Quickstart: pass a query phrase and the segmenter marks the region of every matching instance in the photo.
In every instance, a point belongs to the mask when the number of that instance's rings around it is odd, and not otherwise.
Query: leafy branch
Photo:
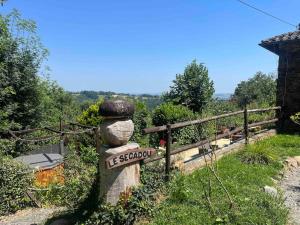
[[[295,124],[300,125],[300,112],[296,113],[296,114],[291,116],[290,118]]]

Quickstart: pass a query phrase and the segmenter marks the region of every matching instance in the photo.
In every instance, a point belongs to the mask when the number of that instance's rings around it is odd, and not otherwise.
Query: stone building
[[[296,125],[290,120],[290,116],[300,111],[300,28],[299,30],[279,35],[262,41],[259,45],[276,54],[279,56],[278,76],[277,85],[277,105],[282,107],[281,113],[279,115],[280,120],[278,126],[279,131],[284,132],[291,132],[300,131],[300,127]]]

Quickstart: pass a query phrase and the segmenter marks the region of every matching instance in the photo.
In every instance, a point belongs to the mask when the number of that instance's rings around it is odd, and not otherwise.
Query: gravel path
[[[55,213],[60,211],[64,209],[62,208],[56,207],[58,208],[32,208],[24,210],[19,211],[16,213],[12,215],[4,217],[0,217],[0,225],[38,225],[42,224]]]
[[[285,205],[290,209],[290,223],[294,225],[300,225],[300,167],[297,167],[291,171],[287,172],[281,182],[281,187],[284,192],[285,201]]]

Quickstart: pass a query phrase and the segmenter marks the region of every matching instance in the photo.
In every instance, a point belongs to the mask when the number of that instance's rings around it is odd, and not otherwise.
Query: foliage
[[[59,124],[60,118],[63,121],[73,121],[76,115],[78,114],[79,108],[75,102],[73,96],[67,92],[55,82],[50,80],[49,78],[45,78],[39,77],[38,82],[38,93],[40,100],[40,105],[38,106],[41,116],[39,126],[44,126],[55,125]]]
[[[40,149],[42,146],[46,146],[52,144],[57,144],[59,141],[59,137],[56,137],[50,140],[47,140],[35,142],[29,142],[17,140],[6,134],[3,135],[3,139],[0,139],[0,154],[8,155],[13,157],[17,157],[26,153]],[[53,133],[49,131],[43,130],[39,130],[34,132],[25,134],[20,136],[21,138],[30,139],[37,139],[35,138],[46,136],[53,135]]]
[[[238,106],[234,101],[222,100],[215,99],[209,104],[209,108],[208,111],[210,111],[212,115],[219,115],[237,111],[242,110]],[[230,128],[239,127],[243,125],[243,115],[235,115],[237,116],[225,117],[227,118],[218,119],[217,124],[219,128],[225,127],[226,128]]]
[[[181,178],[177,178],[178,185],[170,185],[171,190],[168,193],[176,192],[182,182],[184,187],[179,193],[188,191],[188,198],[182,197],[177,198],[175,194],[166,196],[166,200],[155,208],[155,213],[148,225],[159,225],[166,224],[170,225],[185,224],[197,224],[201,225],[220,224],[264,224],[281,225],[287,223],[288,215],[288,209],[283,205],[283,200],[280,196],[275,198],[269,195],[262,190],[265,185],[274,186],[273,179],[278,179],[282,165],[278,162],[266,164],[257,163],[251,164],[241,162],[239,154],[231,154],[220,159],[217,163],[218,173],[224,184],[233,198],[236,206],[228,209],[227,196],[219,185],[217,179],[210,179],[208,170],[204,169],[196,170],[192,174],[185,176],[183,183]],[[253,145],[253,148],[267,148],[272,155],[280,161],[289,156],[300,155],[300,136],[278,135]],[[211,181],[210,206],[205,195],[203,185],[209,187],[209,180]],[[211,207],[213,207],[215,214],[212,213]]]
[[[293,122],[299,125],[300,125],[300,112],[296,113],[295,115],[293,115],[290,117]]]
[[[176,201],[183,203],[181,202],[187,201],[191,193],[190,192],[189,187],[188,189],[187,184],[186,177],[184,176],[180,175],[173,180],[171,185],[170,185],[172,188],[171,187],[170,198]]]
[[[244,106],[246,104],[254,103],[254,102],[258,104],[265,103],[266,103],[270,106],[275,104],[276,94],[276,82],[274,78],[274,76],[265,74],[261,72],[257,72],[253,77],[246,81],[241,81],[243,82],[239,83],[235,90],[233,97],[238,103],[240,106]]]
[[[176,78],[173,82],[173,86],[170,87],[170,91],[163,96],[166,101],[170,101],[177,105],[181,104],[186,106],[195,112],[202,112],[206,106],[212,99],[214,92],[213,82],[209,79],[208,72],[207,68],[202,64],[197,64],[196,60],[195,60],[186,67],[183,74],[177,74]]]
[[[162,174],[160,170],[145,166],[142,169],[142,185],[136,189],[121,198],[116,206],[112,206],[108,204],[101,204],[97,210],[93,214],[90,218],[83,222],[79,222],[78,224],[93,225],[101,224],[114,225],[132,225],[138,219],[142,217],[148,216],[152,216],[154,212],[155,203],[159,190],[162,190],[164,183]]]
[[[53,125],[57,125],[60,118],[68,120],[71,120],[77,112],[72,96],[68,94],[54,82],[38,76],[43,62],[47,55],[47,51],[41,43],[36,33],[37,28],[34,21],[22,19],[20,14],[15,10],[6,16],[0,15],[0,116],[0,130],[17,129],[23,128]],[[34,148],[34,144],[31,144],[9,140],[0,140],[0,152],[6,155],[17,156]],[[27,136],[41,135],[40,131]]]
[[[32,180],[31,172],[28,169],[28,168],[9,157],[4,156],[0,154],[0,178],[1,176],[0,185],[0,217],[7,214],[16,212],[17,210],[25,208],[26,206],[30,206],[31,201],[28,198],[26,194],[27,188],[30,187]]]
[[[82,124],[92,126],[98,126],[103,120],[103,119],[99,114],[99,108],[104,101],[104,99],[100,97],[96,103],[91,105],[84,111],[82,113],[77,119],[80,124]]]
[[[195,119],[196,115],[190,110],[186,107],[181,105],[173,105],[175,104],[168,102],[170,103],[165,103],[155,108],[154,112],[153,113],[152,122],[155,126],[159,126],[169,124],[167,123],[172,124],[177,122],[181,122]],[[198,132],[197,127],[191,126],[189,126],[173,132],[172,135],[173,141],[177,141],[180,144],[185,144],[190,143],[196,140],[198,136]],[[160,134],[159,135],[159,139],[165,139],[164,134],[162,133]]]
[[[54,82],[49,80],[49,78],[43,78],[37,75],[41,70],[41,66],[48,53],[41,43],[39,38],[36,32],[37,28],[34,21],[22,19],[20,14],[15,10],[6,16],[0,15],[0,110],[0,129],[4,130],[25,128],[29,126],[33,127],[58,124],[60,118],[67,120],[72,120],[77,112],[77,108],[71,95],[66,92]]]
[[[145,103],[144,103],[140,101],[134,101],[135,108],[135,112],[133,116],[134,128],[134,133],[132,138],[130,139],[133,141],[138,143],[142,146],[144,147],[148,147],[149,143],[149,137],[143,134],[143,129],[148,128],[151,122],[150,113],[147,108]]]
[[[176,122],[180,122],[195,118],[195,114],[190,110],[186,107],[181,105],[175,105],[171,103],[165,103],[154,109],[153,116],[152,120],[154,125],[157,126],[176,123]]]
[[[0,0],[1,7],[2,5],[3,7],[4,3],[8,0]]]
[[[264,164],[269,165],[267,164],[275,163],[278,158],[266,144],[262,143],[258,143],[255,145],[251,145],[246,147],[243,151],[239,152],[239,154],[238,155],[242,162],[250,164]]]
[[[5,156],[10,155],[12,156],[15,155],[16,148],[15,147],[15,141],[7,139],[0,139],[0,156],[5,155]]]
[[[24,20],[17,11],[14,11],[6,16],[0,15],[0,28],[1,32],[0,37],[0,105],[1,110],[0,116],[7,121],[5,128],[11,128],[19,126],[23,127],[27,125],[36,125],[40,118],[40,114],[38,108],[40,101],[38,97],[38,78],[37,74],[43,60],[46,56],[47,52],[42,45],[36,33],[36,26],[34,22],[30,20]]]
[[[90,192],[93,181],[96,174],[97,168],[98,156],[94,148],[83,148],[82,146],[81,156],[78,156],[72,147],[64,162],[64,178],[65,182],[63,185],[59,184],[52,184],[45,190],[41,190],[37,191],[37,198],[45,205],[53,205],[75,207],[85,199]]]

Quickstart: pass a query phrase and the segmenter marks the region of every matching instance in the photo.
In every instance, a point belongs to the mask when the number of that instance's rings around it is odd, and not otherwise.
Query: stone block
[[[129,191],[131,187],[136,186],[140,184],[140,166],[139,161],[111,169],[107,169],[106,166],[105,160],[109,157],[113,155],[121,153],[131,149],[139,148],[139,145],[135,143],[131,143],[120,147],[112,148],[106,146],[102,146],[100,150],[100,160],[99,164],[100,170],[100,196],[104,201],[113,205],[116,205],[121,194]]]
[[[291,157],[288,158],[284,161],[285,167],[287,170],[292,170],[298,167],[298,163],[296,159]]]
[[[109,145],[112,146],[119,146],[127,144],[127,143],[133,134],[134,129],[134,125],[132,121],[133,120],[128,119],[126,120],[121,120],[105,121],[105,122],[101,124],[100,128],[101,132],[101,136],[104,142]]]
[[[264,192],[275,198],[278,196],[278,192],[276,188],[269,186],[265,186],[264,188]]]
[[[300,156],[295,156],[294,158],[297,162],[297,163],[300,168]]]

